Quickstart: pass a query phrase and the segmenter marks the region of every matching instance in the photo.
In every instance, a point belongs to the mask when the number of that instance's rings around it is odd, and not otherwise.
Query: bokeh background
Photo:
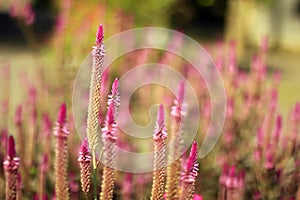
[[[5,128],[14,132],[15,112],[17,105],[22,104],[25,111],[27,127],[30,133],[31,104],[37,103],[37,118],[42,118],[44,112],[48,113],[54,122],[60,103],[66,101],[70,108],[72,100],[72,87],[77,71],[91,50],[95,40],[95,33],[99,24],[103,24],[105,28],[105,37],[136,27],[155,26],[164,27],[177,30],[200,42],[215,59],[220,46],[230,46],[234,41],[236,48],[237,64],[241,71],[250,73],[249,80],[251,85],[251,63],[253,55],[258,51],[263,40],[267,38],[269,49],[266,53],[267,76],[260,85],[266,86],[264,82],[272,83],[273,74],[280,74],[279,86],[274,83],[273,87],[278,88],[278,113],[283,114],[283,119],[287,119],[292,108],[300,97],[300,0],[161,0],[133,1],[125,0],[119,1],[105,0],[101,1],[91,0],[0,0],[0,119],[0,128]],[[196,192],[201,194],[207,199],[215,199],[217,192],[217,186],[222,165],[215,166],[219,158],[212,156],[202,161]],[[262,122],[259,110],[264,108],[258,107],[252,112],[260,117],[245,116],[246,121],[240,120],[239,110],[234,113],[240,126],[235,130],[238,134],[248,133],[246,138],[237,137],[232,153],[240,147],[242,154],[249,153],[243,145],[248,144],[249,134],[251,138],[251,144],[255,143],[256,130]],[[249,164],[250,155],[245,162],[243,155],[236,159],[228,158],[228,163],[246,171],[251,179],[247,185],[248,197],[257,189],[252,185],[257,185],[253,171],[255,163]],[[79,181],[77,155],[73,153],[70,157],[70,173],[74,173],[73,182],[79,188]],[[137,199],[141,199],[145,194],[149,196],[151,185],[151,173],[146,179],[138,178],[136,182],[141,181],[149,189],[137,188]],[[115,65],[126,63],[121,72],[115,67],[110,73],[111,79],[129,69],[131,65],[139,61],[126,60],[117,61]],[[40,154],[30,172],[30,176],[36,178],[41,156]],[[71,136],[70,142],[75,144],[69,151],[74,152],[79,145],[78,136]],[[147,111],[138,113],[136,119],[141,119],[140,123],[147,123]],[[34,181],[27,195],[31,197],[39,190],[35,188],[39,183]],[[49,174],[47,189],[49,197],[53,189],[53,179]],[[147,108],[147,102],[136,101],[134,105]],[[120,178],[116,188],[117,193],[121,190],[122,178]],[[267,96],[267,103],[262,101],[265,109],[271,101]],[[216,149],[226,154],[226,146]],[[148,100],[151,106],[152,100],[158,103],[149,96],[143,97]],[[75,131],[70,118],[71,132]],[[78,194],[79,189],[74,187],[74,194]],[[247,86],[242,85],[242,89],[247,90]],[[40,130],[43,122],[38,123]],[[291,157],[289,153],[284,161]],[[234,82],[229,75],[229,81]],[[172,105],[170,100],[166,105]],[[255,108],[254,102],[250,108]],[[274,124],[270,122],[271,130]],[[275,186],[272,191],[278,191]],[[278,171],[283,170],[280,165]],[[240,99],[236,98],[239,105]],[[151,57],[157,58],[157,54]],[[143,60],[143,54],[139,54]],[[144,89],[148,92],[152,90]]]
[[[287,113],[288,109],[300,96],[300,83],[298,79],[300,75],[300,0],[288,0],[284,1],[276,0],[167,0],[163,1],[151,0],[146,2],[126,1],[78,1],[38,0],[33,1],[17,0],[0,0],[0,59],[1,65],[8,62],[11,66],[11,87],[21,87],[13,84],[17,78],[17,71],[24,71],[28,73],[38,65],[35,57],[40,57],[40,53],[45,54],[50,53],[48,49],[54,46],[69,58],[63,61],[68,70],[75,72],[80,65],[89,49],[89,45],[93,41],[94,33],[98,23],[106,24],[106,37],[130,28],[148,26],[161,26],[181,31],[208,47],[214,46],[217,42],[235,40],[238,45],[238,62],[241,67],[247,68],[254,50],[259,44],[262,37],[268,36],[270,43],[267,62],[269,71],[279,70],[282,75],[282,80],[279,86],[279,101],[283,113]],[[27,4],[31,4],[34,19],[28,26],[22,18],[22,11]],[[20,91],[11,89],[10,93],[14,98],[16,104]],[[48,68],[54,68],[57,63],[52,63]],[[47,62],[50,63],[51,55],[47,55]],[[64,45],[63,49],[54,45]],[[56,40],[64,40],[63,44]]]

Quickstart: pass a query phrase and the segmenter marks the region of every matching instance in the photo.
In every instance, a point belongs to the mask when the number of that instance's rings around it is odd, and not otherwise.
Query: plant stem
[[[94,200],[97,200],[97,178],[96,180],[97,176],[97,166],[95,154],[95,152],[94,150],[92,154],[93,164],[93,180],[94,184],[92,185],[94,185],[94,189],[93,193],[94,197]]]

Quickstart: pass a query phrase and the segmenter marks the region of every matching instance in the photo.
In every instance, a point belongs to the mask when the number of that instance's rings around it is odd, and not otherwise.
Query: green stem
[[[95,154],[95,152],[94,150],[92,154],[93,166],[93,174],[94,190],[94,200],[97,200],[97,166]]]
[[[97,173],[97,169],[93,169],[94,181],[94,200],[97,200],[97,178],[96,180]]]

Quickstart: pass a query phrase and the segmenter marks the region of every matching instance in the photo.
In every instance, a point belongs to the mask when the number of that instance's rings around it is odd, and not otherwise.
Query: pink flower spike
[[[185,92],[185,84],[184,80],[182,80],[179,85],[178,90],[178,103],[181,105],[183,103]]]
[[[266,151],[265,156],[265,162],[264,167],[268,170],[270,170],[274,168],[275,166],[274,159],[274,155],[272,151],[272,146],[269,144]]]
[[[222,185],[225,185],[226,184],[226,180],[228,175],[229,166],[225,163],[223,166],[221,175],[219,179],[219,183]]]
[[[47,154],[44,154],[42,160],[40,167],[40,169],[43,173],[44,172],[48,171],[49,165],[49,159]]]
[[[107,125],[110,125],[114,123],[114,105],[112,104],[111,103],[108,109],[107,117],[106,119],[107,121],[106,120]]]
[[[108,109],[106,118],[105,125],[102,129],[103,134],[102,137],[104,138],[108,138],[112,141],[115,142],[116,140],[116,125],[114,115],[114,105],[112,104],[110,104]]]
[[[237,188],[238,186],[238,180],[236,172],[236,166],[234,165],[232,166],[231,166],[229,170],[228,175],[226,182],[226,187],[229,188]]]
[[[96,43],[94,43],[98,46],[99,46],[103,43],[104,33],[103,26],[101,23],[98,28],[98,30],[96,36]]]
[[[11,136],[9,136],[7,144],[7,156],[3,163],[3,164],[5,175],[6,182],[5,187],[5,191],[6,199],[17,199],[18,176],[18,172],[20,160],[16,155],[15,145],[14,138]]]
[[[15,143],[14,138],[10,135],[8,139],[7,148],[7,154],[10,158],[14,158],[16,156]]]
[[[242,170],[238,173],[239,185],[240,187],[244,187],[245,183],[245,179],[246,173],[244,170]]]
[[[89,150],[88,143],[87,139],[84,139],[81,146],[79,153],[79,157],[78,159],[80,166],[80,171],[81,181],[82,191],[86,193],[88,193],[90,188],[90,165],[92,158]]]
[[[279,84],[279,83],[281,79],[281,72],[279,71],[275,71],[272,77],[272,79],[275,84]]]
[[[229,98],[227,102],[227,115],[229,118],[233,117],[234,113],[234,99],[233,98]]]
[[[114,83],[113,81],[111,92],[109,96],[108,94],[109,99],[108,100],[108,105],[113,104],[114,114],[113,112],[114,116],[116,122],[117,120],[118,114],[118,110],[120,103],[119,85],[118,79],[119,78],[115,78]]]
[[[112,85],[112,95],[116,95],[118,92],[119,85],[118,78],[115,78],[115,79]]]
[[[52,127],[51,121],[48,114],[43,114],[43,121],[42,128],[43,132],[47,138],[51,133],[51,125]]]
[[[154,134],[153,136],[155,141],[159,140],[163,140],[167,138],[167,135],[165,121],[165,115],[164,108],[162,104],[160,104],[159,109],[157,115],[156,128],[155,126]]]
[[[263,142],[264,138],[263,129],[262,127],[259,127],[257,131],[256,137],[257,147],[260,148],[263,146]]]
[[[88,143],[87,139],[85,138],[82,143],[81,147],[80,148],[79,155],[80,155],[78,160],[81,161],[82,161],[82,156],[85,156],[89,154],[89,150]]]
[[[198,194],[194,194],[193,200],[203,200],[203,197],[202,196]]]
[[[236,176],[236,166],[234,165],[230,167],[228,174],[228,176],[232,178]]]
[[[278,93],[276,89],[272,89],[271,92],[271,96],[270,109],[271,111],[275,111],[277,105]]]
[[[23,106],[19,105],[16,110],[15,119],[15,124],[18,126],[20,126],[22,122],[22,107]]]
[[[61,125],[62,125],[66,123],[66,104],[64,103],[62,104],[61,105],[58,116],[58,120],[57,122]]]
[[[292,120],[295,121],[299,121],[300,119],[300,102],[297,102],[294,108],[292,115]]]
[[[198,173],[197,174],[198,168],[198,160],[197,162],[198,152],[197,143],[194,141],[192,145],[190,153],[186,163],[185,168],[186,174],[185,172],[186,177],[183,177],[184,181],[189,182],[194,182],[196,178]]]
[[[276,126],[273,134],[275,141],[278,141],[279,139],[282,127],[282,116],[280,115],[278,115],[276,121]]]

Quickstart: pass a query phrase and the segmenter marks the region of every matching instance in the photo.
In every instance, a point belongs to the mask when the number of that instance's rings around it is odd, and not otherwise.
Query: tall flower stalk
[[[67,140],[69,135],[69,131],[67,126],[66,117],[66,105],[63,103],[60,108],[56,125],[54,129],[54,134],[56,138],[56,142],[55,153],[56,157],[55,164],[55,186],[56,198],[59,200],[66,200],[70,198],[68,183],[67,178],[68,175],[67,170]]]
[[[118,81],[116,78],[112,87],[111,93],[109,96],[108,105],[108,109],[105,124],[102,130],[103,153],[104,169],[103,168],[102,182],[101,187],[100,200],[109,200],[113,198],[113,193],[115,178],[115,168],[114,170],[116,159],[116,150],[117,128],[117,123],[116,125],[117,116],[116,116],[119,103],[119,90]]]
[[[18,157],[16,157],[15,142],[13,137],[11,136],[9,136],[7,146],[7,156],[4,162],[3,162],[5,174],[6,181],[5,194],[6,195],[5,199],[8,200],[13,200],[17,199],[17,193],[18,177],[19,161],[20,161]]]
[[[168,159],[173,162],[168,166],[167,171],[167,181],[166,188],[167,200],[174,200],[178,199],[178,187],[180,179],[181,164],[181,160],[180,155],[178,155],[181,150],[182,142],[182,138],[181,133],[183,121],[184,111],[184,92],[185,94],[184,87],[184,82],[182,81],[179,86],[178,91],[178,97],[174,102],[175,105],[172,107],[171,116],[171,124],[170,141],[173,142],[170,146]]]
[[[164,109],[163,105],[160,105],[157,116],[156,128],[155,126],[153,137],[154,141],[154,165],[153,182],[151,195],[151,199],[154,200],[162,200],[163,198],[164,193],[165,171],[165,150],[167,134],[166,126],[165,121],[165,116]]]
[[[81,183],[82,190],[86,195],[89,191],[90,187],[90,171],[91,157],[90,152],[88,147],[88,143],[86,139],[83,140],[79,153],[79,157],[78,160],[80,165],[80,169]]]
[[[194,141],[191,148],[190,154],[186,162],[184,169],[184,171],[181,176],[181,180],[182,182],[180,190],[181,191],[179,199],[182,200],[192,200],[194,196],[195,188],[195,183],[198,172],[198,161],[197,159],[198,155],[198,151],[196,142]]]
[[[49,165],[48,154],[44,154],[43,157],[42,161],[39,168],[40,172],[39,177],[39,198],[42,199],[46,196],[45,189],[46,187],[47,173],[49,169]]]
[[[95,152],[98,142],[98,127],[99,123],[98,122],[99,116],[100,102],[100,98],[101,80],[103,64],[103,60],[105,53],[103,41],[104,36],[103,27],[102,25],[99,25],[98,30],[96,36],[96,41],[92,51],[93,63],[91,75],[89,101],[88,110],[87,125],[87,129],[86,129],[89,146],[92,153],[92,158],[94,178],[94,199],[96,199],[96,194],[97,187],[96,180],[96,171],[97,165]]]
[[[19,145],[19,149],[23,150],[25,149],[24,134],[23,129],[22,112],[22,107],[23,106],[19,105],[16,110],[15,117],[15,123],[17,130],[18,140],[17,140]],[[24,157],[21,152],[23,151],[20,151],[21,155],[20,153],[21,162]]]

